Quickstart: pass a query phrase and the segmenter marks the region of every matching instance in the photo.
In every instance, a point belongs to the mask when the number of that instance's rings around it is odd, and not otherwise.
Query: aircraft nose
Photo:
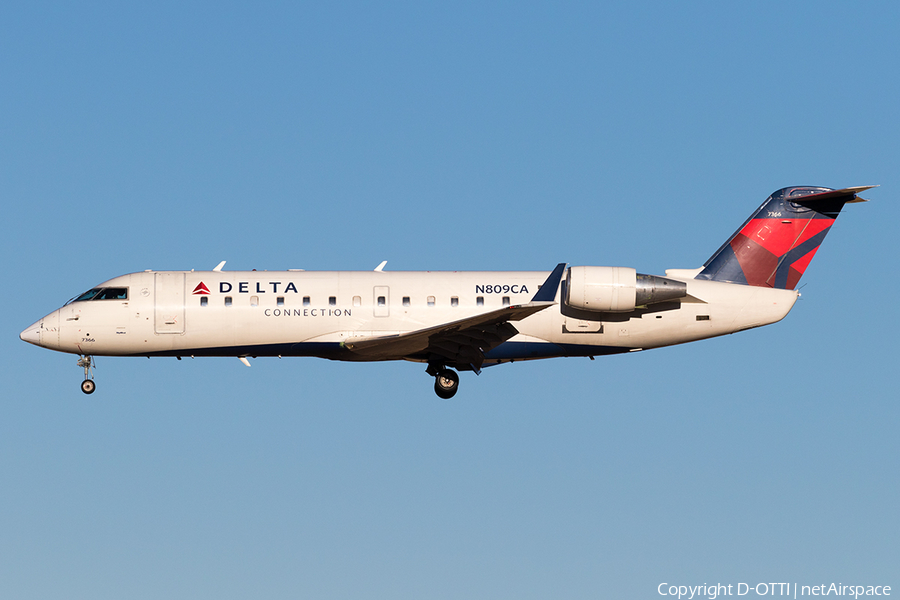
[[[42,321],[38,321],[27,328],[20,333],[20,339],[26,342],[36,345],[41,345],[41,339]]]

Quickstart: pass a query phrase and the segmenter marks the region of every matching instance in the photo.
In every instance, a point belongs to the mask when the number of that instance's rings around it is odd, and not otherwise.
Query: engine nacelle
[[[675,300],[687,296],[687,287],[685,283],[657,276],[638,274],[635,269],[623,267],[601,267],[584,266],[568,268],[565,303],[572,308],[594,312],[629,312],[640,306]]]
[[[628,312],[634,310],[636,305],[636,272],[634,268],[618,267],[602,267],[583,266],[579,267],[568,267],[565,303],[574,308],[595,312]]]

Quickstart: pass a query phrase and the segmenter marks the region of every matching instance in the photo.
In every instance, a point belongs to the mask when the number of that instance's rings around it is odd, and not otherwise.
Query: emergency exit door
[[[389,286],[374,286],[374,317],[385,317],[389,316]]]

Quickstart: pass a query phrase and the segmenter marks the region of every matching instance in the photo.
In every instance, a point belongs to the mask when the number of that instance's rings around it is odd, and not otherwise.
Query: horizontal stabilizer
[[[862,186],[852,187],[805,195],[794,201],[802,205],[813,204],[822,201],[849,197],[850,199],[845,200],[845,203],[867,202],[867,199],[859,198],[856,194],[878,187],[876,184],[871,186]]]

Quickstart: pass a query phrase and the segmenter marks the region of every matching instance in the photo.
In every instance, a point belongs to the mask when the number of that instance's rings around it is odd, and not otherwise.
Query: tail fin
[[[866,201],[856,194],[876,186],[864,186],[835,190],[819,187],[788,187],[773,193],[705,264],[703,269],[695,278],[783,289],[794,289],[845,203]]]

